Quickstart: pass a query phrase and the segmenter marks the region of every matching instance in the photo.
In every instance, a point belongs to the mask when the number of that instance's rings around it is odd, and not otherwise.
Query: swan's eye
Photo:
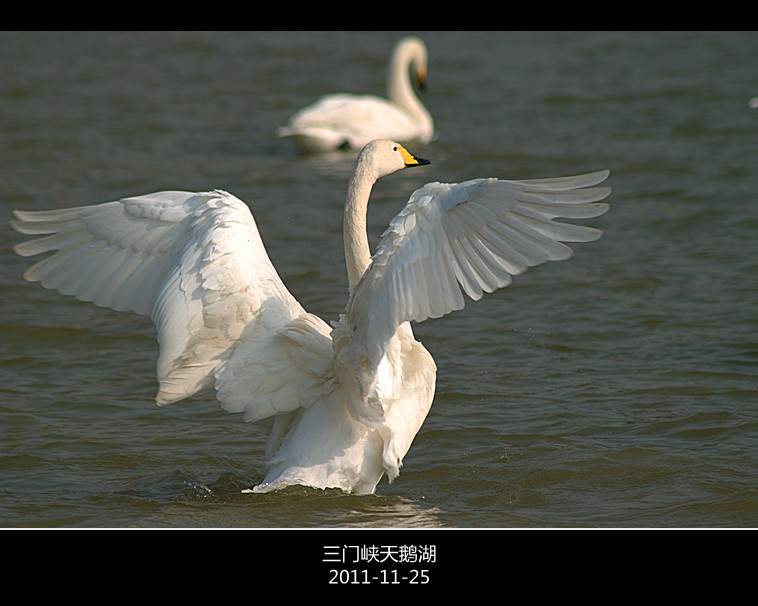
[[[393,151],[396,151],[394,152],[398,151],[398,149],[396,145],[394,148],[393,146]]]

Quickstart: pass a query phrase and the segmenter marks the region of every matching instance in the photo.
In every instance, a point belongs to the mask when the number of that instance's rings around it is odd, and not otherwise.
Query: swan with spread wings
[[[465,297],[475,300],[510,283],[513,276],[545,261],[569,259],[573,251],[563,242],[586,242],[600,238],[600,230],[574,223],[556,222],[554,218],[589,219],[605,213],[608,188],[597,185],[607,178],[607,171],[572,177],[519,181],[476,179],[457,184],[429,183],[417,190],[391,222],[371,256],[366,228],[366,212],[372,186],[379,178],[405,168],[427,164],[394,141],[376,139],[360,152],[348,185],[343,228],[349,295],[344,313],[331,325],[305,310],[289,292],[270,262],[248,205],[223,190],[198,193],[167,191],[92,206],[46,211],[15,211],[14,227],[21,233],[38,237],[16,245],[15,252],[24,256],[53,252],[26,272],[25,279],[96,305],[150,316],[156,325],[159,348],[157,404],[174,403],[206,389],[214,389],[223,409],[243,414],[246,421],[267,421],[267,475],[252,491],[265,491],[295,484],[372,494],[385,473],[391,482],[398,474],[404,457],[432,405],[437,368],[430,354],[414,337],[410,323],[441,316],[464,307]]]

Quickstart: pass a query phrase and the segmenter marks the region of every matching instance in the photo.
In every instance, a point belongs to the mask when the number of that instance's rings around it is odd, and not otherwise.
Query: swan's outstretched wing
[[[554,218],[584,219],[599,216],[608,210],[607,204],[598,202],[611,193],[607,187],[593,187],[606,179],[608,170],[581,176],[525,181],[506,181],[494,179],[478,179],[458,184],[430,183],[416,191],[383,235],[370,266],[352,292],[346,310],[356,364],[366,372],[366,380],[370,380],[390,338],[404,321],[419,321],[440,316],[464,307],[463,293],[477,301],[483,294],[508,285],[512,277],[546,261],[568,259],[573,251],[562,242],[583,242],[597,239],[602,234],[599,230],[579,225],[555,222]]]
[[[252,333],[259,349],[276,340],[279,350],[293,340],[282,337],[308,315],[286,289],[269,259],[249,208],[237,198],[219,190],[205,193],[163,192],[91,206],[40,212],[17,211],[13,226],[22,233],[41,237],[15,246],[16,253],[27,256],[56,251],[26,271],[26,279],[100,306],[149,315],[157,325],[160,350],[158,365],[159,390],[156,399],[161,404],[174,402],[227,379],[237,345]],[[257,389],[267,395],[261,411],[245,410],[249,419],[260,418],[276,408],[270,401],[276,386],[259,382]],[[247,392],[244,406],[233,392],[224,404],[241,411],[255,399],[256,387]],[[259,365],[250,370],[245,382],[250,386],[272,369]],[[299,381],[299,377],[280,378],[279,385]],[[318,349],[320,338],[316,329],[312,335]]]

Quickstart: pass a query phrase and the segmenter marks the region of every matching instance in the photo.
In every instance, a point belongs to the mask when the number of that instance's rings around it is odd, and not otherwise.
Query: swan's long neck
[[[368,240],[366,220],[369,197],[373,186],[377,178],[369,168],[359,159],[348,185],[343,224],[343,232],[345,255],[349,285],[355,285],[368,267],[371,261],[371,254]]]
[[[425,129],[431,128],[431,119],[430,114],[418,98],[413,88],[410,77],[409,70],[414,59],[420,62],[424,52],[413,44],[407,44],[400,48],[393,55],[389,64],[387,82],[387,95],[390,100],[401,107],[413,117],[415,122],[424,125]]]

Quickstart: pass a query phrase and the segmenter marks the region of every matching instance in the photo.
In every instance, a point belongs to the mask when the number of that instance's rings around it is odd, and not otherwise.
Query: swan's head
[[[425,87],[428,61],[428,53],[426,45],[421,39],[414,36],[407,36],[400,39],[397,43],[394,49],[390,65],[390,70],[402,71],[406,66],[410,67],[411,73],[417,84],[422,91]]]
[[[409,152],[400,144],[390,140],[382,139],[372,141],[366,145],[360,153],[356,162],[356,171],[360,169],[369,170],[378,178],[385,176],[402,169],[416,166],[429,165],[429,161],[415,156]]]

